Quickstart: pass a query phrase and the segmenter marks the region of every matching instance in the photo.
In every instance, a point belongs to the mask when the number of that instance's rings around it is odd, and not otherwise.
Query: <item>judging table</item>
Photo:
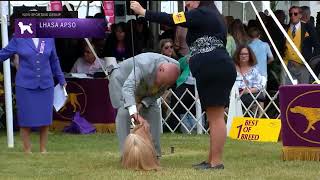
[[[57,112],[54,112],[53,123],[50,130],[57,130],[61,131],[66,126],[70,124],[72,120],[75,113],[80,111],[80,115],[97,128],[97,132],[115,132],[115,122],[116,110],[112,107],[111,102],[109,97],[108,80],[104,78],[66,78],[67,84],[68,99],[64,107]]]

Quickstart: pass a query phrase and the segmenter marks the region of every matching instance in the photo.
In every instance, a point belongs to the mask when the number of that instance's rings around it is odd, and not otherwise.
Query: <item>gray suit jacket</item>
[[[134,62],[132,57],[119,63],[119,68],[114,70],[113,71],[110,76],[109,85],[109,90],[111,102],[114,108],[118,108],[122,106],[126,108],[130,106],[135,105],[140,102],[144,104],[147,108],[153,103],[164,93],[166,89],[162,88],[159,89],[154,87],[154,83],[156,75],[156,71],[160,64],[168,62],[176,64],[179,69],[179,62],[176,60],[158,53],[142,53],[134,57],[135,61],[135,69],[134,67]]]

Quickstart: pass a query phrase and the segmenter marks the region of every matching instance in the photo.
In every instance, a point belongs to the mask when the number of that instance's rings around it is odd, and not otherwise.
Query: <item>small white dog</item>
[[[31,28],[31,24],[32,26],[31,22],[29,25],[25,25],[21,22],[19,22],[18,25],[20,29],[21,34],[25,34],[23,33],[27,30],[30,34],[33,34],[33,32]]]

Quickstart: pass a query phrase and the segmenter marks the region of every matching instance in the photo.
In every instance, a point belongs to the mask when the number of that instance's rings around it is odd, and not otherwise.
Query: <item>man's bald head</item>
[[[169,87],[173,85],[174,85],[180,74],[180,70],[179,66],[173,63],[164,63],[160,65],[157,70],[155,83],[156,83],[157,86],[162,87],[164,86]]]

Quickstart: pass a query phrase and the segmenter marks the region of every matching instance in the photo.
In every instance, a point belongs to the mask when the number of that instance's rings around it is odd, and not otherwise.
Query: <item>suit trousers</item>
[[[160,141],[161,127],[161,119],[160,108],[156,101],[149,106],[149,108],[145,108],[143,107],[139,112],[142,117],[147,120],[150,126],[150,129],[153,140],[157,154],[158,157],[162,156],[161,155]],[[123,151],[123,146],[126,138],[130,132],[130,123],[131,125],[130,116],[128,110],[122,106],[117,110],[116,123],[116,130],[119,141],[120,152],[122,157]]]
[[[307,69],[304,64],[294,63],[296,62],[289,61],[287,65],[288,69],[292,76],[292,77],[298,81],[298,84],[309,84],[310,82],[310,74],[308,70]],[[289,78],[285,73],[284,69],[282,69],[281,80],[283,85],[284,84],[288,85],[292,84]]]

